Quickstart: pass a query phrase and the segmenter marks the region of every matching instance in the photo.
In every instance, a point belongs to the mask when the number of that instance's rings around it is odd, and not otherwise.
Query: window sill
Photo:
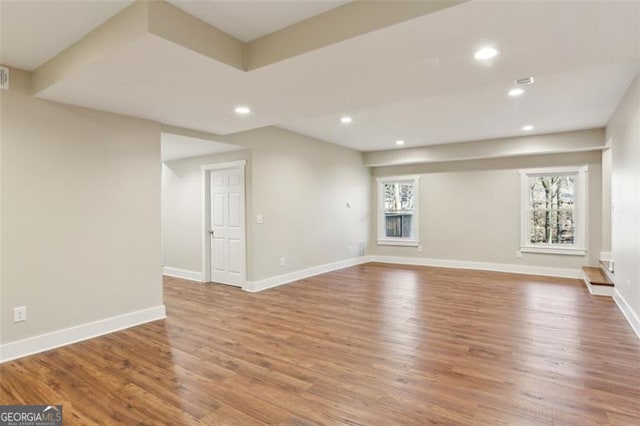
[[[390,240],[386,239],[384,240],[377,240],[377,245],[401,246],[415,247],[419,246],[419,241],[411,240]]]
[[[567,247],[559,247],[537,246],[523,246],[520,248],[520,252],[527,253],[552,254],[582,256],[586,256],[586,249],[581,248]]]

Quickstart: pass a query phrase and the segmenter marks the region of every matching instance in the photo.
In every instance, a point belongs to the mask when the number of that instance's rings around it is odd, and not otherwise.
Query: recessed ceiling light
[[[496,48],[492,47],[484,47],[475,52],[474,57],[477,60],[484,60],[492,58],[498,55],[500,53],[499,52]]]
[[[235,112],[238,114],[245,115],[250,113],[251,111],[249,107],[243,106],[239,106],[235,108]]]
[[[352,118],[348,116],[342,116],[340,120],[341,122],[347,124],[352,122]]]
[[[396,145],[401,146],[405,144],[406,143],[402,140],[396,140]]]
[[[522,130],[527,131],[531,131],[535,128],[534,127],[533,125],[527,125],[523,126]]]
[[[509,90],[508,95],[512,97],[516,97],[522,95],[524,92],[524,90],[520,88],[512,88],[514,89]]]

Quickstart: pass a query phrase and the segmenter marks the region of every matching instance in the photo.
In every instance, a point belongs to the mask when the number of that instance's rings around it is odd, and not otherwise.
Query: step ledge
[[[610,280],[606,273],[602,268],[598,267],[583,267],[584,278],[589,281],[589,283],[593,285],[614,287],[614,283]]]

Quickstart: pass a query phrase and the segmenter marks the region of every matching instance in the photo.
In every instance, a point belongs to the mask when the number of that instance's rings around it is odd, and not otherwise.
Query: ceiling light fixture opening
[[[235,108],[235,112],[238,114],[243,115],[249,114],[251,111],[249,107],[245,106],[239,106]]]
[[[402,140],[396,140],[396,145],[401,146],[405,144],[406,143]]]
[[[523,126],[522,130],[527,131],[531,131],[535,128],[534,127],[533,125],[527,125]]]
[[[522,95],[524,92],[524,90],[520,88],[512,88],[514,89],[509,90],[508,95],[512,97],[516,97]]]
[[[340,120],[342,123],[347,124],[351,123],[353,121],[351,117],[347,116],[342,116]]]
[[[489,47],[484,47],[480,49],[475,52],[474,57],[477,60],[483,60],[490,59],[498,55],[499,51],[494,47],[493,47],[487,46]]]

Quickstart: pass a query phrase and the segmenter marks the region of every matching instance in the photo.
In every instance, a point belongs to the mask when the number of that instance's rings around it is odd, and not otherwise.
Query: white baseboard
[[[614,293],[614,286],[591,285],[589,279],[585,275],[584,280],[585,284],[590,294],[598,296],[605,296],[612,297]]]
[[[637,336],[640,338],[640,320],[636,314],[624,298],[618,291],[618,289],[614,290],[613,298],[616,303],[631,326]]]
[[[582,278],[582,271],[577,269],[531,266],[527,265],[518,265],[455,260],[422,258],[387,256],[375,256],[369,256],[369,261],[375,262],[401,264],[412,265],[451,268],[481,270],[499,272],[522,274],[548,276],[567,278]]]
[[[242,287],[244,291],[253,292],[257,292],[313,276],[352,266],[369,262],[370,260],[368,256],[362,256],[322,265],[289,273],[261,280],[248,282]]]
[[[358,257],[306,269],[261,280],[246,283],[242,290],[250,292],[256,292],[313,276],[351,266],[372,262],[424,266],[481,270],[510,273],[549,276],[567,278],[582,278],[582,271],[573,269],[503,264],[439,259],[404,257],[371,255]]]
[[[164,266],[163,269],[162,274],[167,276],[185,279],[188,280],[200,282],[204,282],[204,274],[201,272],[192,271],[175,268]]]
[[[0,346],[0,363],[9,361],[48,350],[71,344],[117,331],[145,323],[166,318],[165,305],[154,307],[117,316],[60,330],[13,342],[6,343]]]

